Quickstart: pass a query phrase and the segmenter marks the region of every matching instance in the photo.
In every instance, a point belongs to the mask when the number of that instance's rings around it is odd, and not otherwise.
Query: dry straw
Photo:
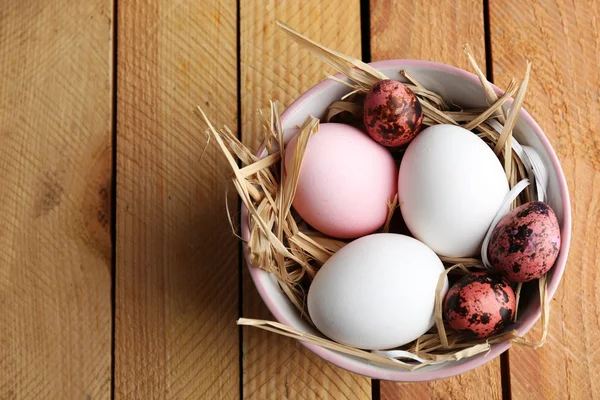
[[[347,243],[309,229],[291,207],[295,193],[304,152],[311,136],[318,133],[319,120],[308,115],[298,134],[294,151],[286,170],[282,161],[285,147],[278,104],[271,102],[269,109],[259,110],[264,136],[262,158],[243,145],[227,127],[216,129],[199,107],[200,113],[208,127],[207,131],[209,138],[213,138],[226,158],[233,172],[233,183],[249,215],[248,221],[249,233],[247,244],[251,264],[273,274],[283,291],[300,312],[301,316],[311,324],[305,301],[308,288],[320,266]],[[276,322],[241,318],[237,324],[256,327],[375,363],[412,371],[430,364],[459,360],[489,351],[493,344],[509,341],[534,347],[540,347],[546,340],[549,314],[546,275],[539,279],[539,290],[543,330],[541,340],[532,343],[522,338],[513,330],[482,340],[467,339],[448,326],[442,316],[442,287],[447,274],[466,273],[484,268],[482,259],[440,257],[447,268],[439,279],[435,305],[435,326],[420,338],[398,349],[370,352],[354,348]],[[540,198],[545,191],[540,178],[545,172],[540,164],[532,160],[512,135],[527,88],[532,64],[528,63],[523,82],[511,81],[505,93],[498,96],[475,61],[469,48],[467,44],[463,48],[482,85],[489,108],[454,110],[436,93],[428,90],[406,71],[400,71],[407,86],[414,91],[422,105],[425,125],[444,124],[458,125],[474,131],[493,148],[503,164],[511,189],[520,181],[528,178],[536,183],[512,202],[512,208],[534,197]],[[352,91],[342,99],[331,104],[327,111],[326,121],[346,115],[360,121],[362,114],[361,102],[363,95],[375,82],[388,77],[361,61],[326,48],[295,31],[283,23],[277,24],[288,37],[330,65],[347,79],[326,75],[331,79],[349,87]],[[398,205],[397,197],[389,203],[389,214],[382,231],[389,231],[393,214]],[[516,92],[516,97],[508,110],[507,105]],[[520,284],[517,289],[517,300],[520,296]]]

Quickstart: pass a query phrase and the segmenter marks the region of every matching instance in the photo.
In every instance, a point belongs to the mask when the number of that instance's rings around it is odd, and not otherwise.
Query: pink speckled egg
[[[319,126],[319,130],[309,141],[303,158],[296,192],[293,202],[293,207],[306,222],[316,229],[328,235],[339,238],[354,238],[372,233],[385,223],[388,211],[387,202],[396,194],[398,170],[391,153],[384,147],[375,142],[359,129],[344,124],[326,123]],[[285,165],[288,170],[297,139],[293,138],[285,149]]]
[[[486,338],[502,331],[512,321],[516,308],[516,301],[514,292],[508,281],[501,276],[491,275],[485,272],[476,272],[464,276],[453,285],[446,295],[443,306],[444,317],[451,327],[466,336],[474,338]]]
[[[546,203],[536,201],[524,204],[507,213],[499,222],[493,230],[488,248],[488,257],[492,265],[509,279],[518,282],[526,282],[540,277],[548,271],[554,264],[559,253],[561,241],[559,224],[554,212]]]
[[[394,80],[382,80],[372,86],[365,98],[363,119],[366,130],[373,139],[384,146],[393,147],[403,146],[411,141],[419,131],[423,116],[420,102],[412,91],[402,83]]]

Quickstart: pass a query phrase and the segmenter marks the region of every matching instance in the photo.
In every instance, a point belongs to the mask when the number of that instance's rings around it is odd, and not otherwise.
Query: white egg
[[[485,235],[509,188],[503,168],[493,150],[481,139],[471,132],[463,128],[451,125],[435,125],[424,130],[410,143],[402,160],[399,173],[399,198],[402,215],[407,226],[413,235],[440,255],[454,257],[466,257],[478,254]]]
[[[411,342],[429,330],[434,324],[433,316],[436,286],[440,275],[444,270],[443,264],[432,250],[414,238],[397,234],[373,234],[353,241],[334,254],[317,273],[310,287],[307,301],[309,314],[317,328],[328,337],[340,343],[364,349],[390,349]]]

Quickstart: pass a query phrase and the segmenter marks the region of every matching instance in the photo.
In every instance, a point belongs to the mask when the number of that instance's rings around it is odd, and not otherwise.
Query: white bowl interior
[[[404,80],[398,71],[405,69],[425,87],[438,93],[448,102],[464,107],[486,107],[487,103],[480,84],[469,79],[462,74],[451,68],[440,69],[439,64],[427,63],[417,66],[413,61],[399,60],[371,64],[392,79]],[[329,351],[321,351],[321,356],[337,364],[342,364],[346,368],[366,375],[383,379],[406,380],[412,381],[432,379],[432,372],[451,367],[449,372],[442,376],[449,376],[462,372],[463,368],[455,368],[460,365],[471,362],[476,366],[488,361],[507,348],[509,344],[499,344],[491,356],[480,355],[475,363],[472,358],[450,363],[428,366],[413,372],[370,364],[364,360]],[[334,101],[338,100],[349,91],[346,86],[332,82],[311,94],[310,98],[299,99],[284,115],[283,126],[286,142],[292,135],[289,129],[301,125],[309,114],[319,118],[323,118],[327,107]],[[276,280],[272,275],[261,270],[255,269],[253,277],[263,297],[267,296],[271,298],[267,304],[273,313],[295,328],[317,335],[322,335],[303,320],[295,308],[280,289]],[[552,164],[550,156],[531,125],[523,118],[519,118],[513,135],[521,144],[531,146],[538,152],[548,171],[548,196],[547,201],[556,213],[562,229],[563,223],[563,201],[556,171]],[[539,301],[536,296],[532,296],[520,314],[524,316],[539,312]],[[526,326],[517,326],[521,334],[528,330],[534,321]]]

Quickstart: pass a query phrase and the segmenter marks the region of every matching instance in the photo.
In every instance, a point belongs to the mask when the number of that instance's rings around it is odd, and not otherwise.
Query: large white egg
[[[309,314],[317,328],[328,337],[340,343],[364,349],[389,349],[409,343],[428,331],[432,327],[436,287],[440,275],[444,270],[443,264],[432,250],[415,239],[404,235],[383,233],[362,237],[348,244],[332,256],[317,273],[310,287],[307,300]]]
[[[402,215],[407,226],[413,235],[440,255],[454,257],[466,257],[478,254],[485,235],[509,188],[503,168],[493,151],[484,141],[471,132],[463,128],[451,125],[435,125],[424,130],[410,143],[402,160],[399,173],[399,198]]]

